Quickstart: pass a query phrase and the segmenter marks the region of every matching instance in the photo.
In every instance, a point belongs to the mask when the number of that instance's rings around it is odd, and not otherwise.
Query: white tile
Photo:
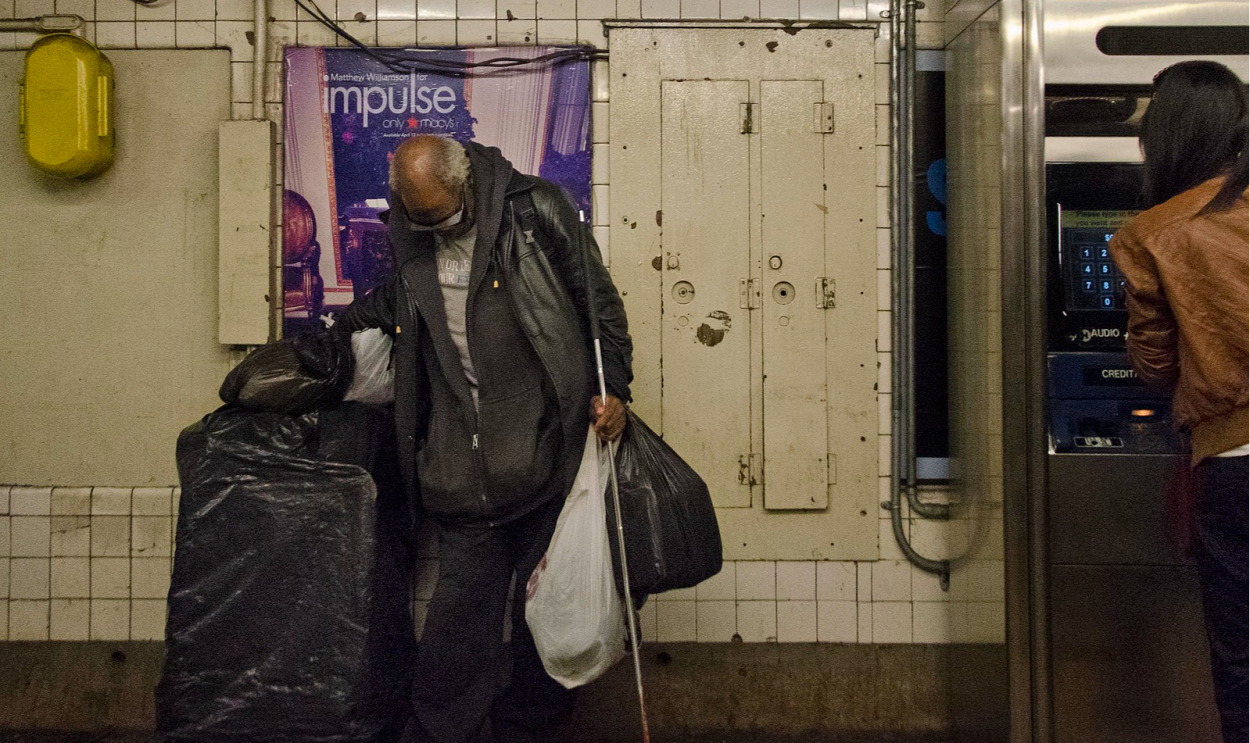
[[[973,643],[1003,643],[1005,635],[1005,626],[1004,605],[999,602],[971,602],[966,604],[966,641]]]
[[[873,602],[890,601],[911,601],[911,564],[904,560],[883,560],[873,564],[872,587],[872,598]]]
[[[793,600],[814,601],[816,597],[816,563],[811,561],[777,561],[776,566],[776,596],[778,600]]]
[[[137,557],[168,557],[171,553],[170,518],[166,517],[136,517],[132,519],[131,555]]]
[[[91,556],[124,557],[130,555],[130,518],[125,516],[91,516]]]
[[[136,6],[136,14],[137,20],[141,22],[148,21],[171,21],[175,20],[176,14],[176,0],[161,0],[151,4]]]
[[[762,642],[777,641],[777,601],[737,601],[737,615],[738,633],[745,642]]]
[[[736,586],[736,596],[738,600],[771,600],[776,598],[776,563],[769,561],[737,561],[736,566],[737,577]]]
[[[176,43],[179,48],[212,48],[216,46],[215,27],[215,22],[210,20],[203,21],[179,21],[175,23],[175,31]]]
[[[139,48],[152,49],[170,49],[175,48],[175,23],[171,21],[141,21],[136,24],[136,44]]]
[[[39,39],[41,34],[37,32],[17,32],[12,35],[13,41],[13,46],[18,49],[28,49]]]
[[[297,43],[297,30],[295,21],[278,21],[270,23],[267,37],[268,61],[272,63],[282,63],[286,47],[294,47]],[[415,22],[412,27],[412,39],[405,44],[409,46],[415,43]],[[280,92],[282,86],[278,86]]]
[[[50,514],[54,516],[83,515],[89,515],[91,507],[90,488],[56,488],[52,491]]]
[[[1004,594],[1004,570],[1002,561],[973,559],[963,563],[963,568],[958,575],[961,585],[959,589],[962,596],[971,601],[988,601],[995,602],[1002,601]]]
[[[639,629],[641,642],[645,643],[650,642],[655,642],[657,638],[657,615],[656,602],[652,601],[648,601],[639,612]]]
[[[609,139],[610,115],[609,103],[605,102],[597,102],[592,104],[592,110],[591,114],[592,124],[592,139],[594,143],[608,143]]]
[[[149,599],[164,599],[168,597],[171,577],[170,572],[171,562],[169,558],[136,558],[131,560],[131,597]]]
[[[9,640],[9,634],[8,627],[9,613],[8,607],[9,602],[6,600],[0,600],[0,640]]]
[[[0,600],[7,600],[9,597],[10,581],[10,558],[6,557],[0,557]]]
[[[215,20],[215,0],[175,0],[175,14],[176,20],[199,21],[210,21]]]
[[[128,488],[97,487],[92,489],[92,515],[99,516],[129,516],[131,512],[131,497],[132,489]]]
[[[592,64],[592,98],[593,102],[607,102],[609,99],[610,87],[610,65],[606,59],[596,59]]]
[[[609,162],[610,152],[608,144],[594,144],[592,147],[592,184],[609,184]]]
[[[252,84],[254,68],[251,62],[231,62],[231,97],[233,103],[251,103],[253,94]]]
[[[97,640],[121,641],[129,639],[130,601],[126,600],[92,600],[90,610],[90,640]]]
[[[857,604],[853,601],[817,601],[817,625],[819,642],[844,643],[855,643],[857,639],[858,623]]]
[[[760,17],[765,18],[778,18],[782,19],[793,18],[797,18],[799,11],[799,0],[760,0]]]
[[[720,4],[719,0],[681,0],[680,6],[681,18],[711,19],[720,17]]]
[[[538,42],[542,44],[568,44],[575,43],[577,38],[577,22],[573,20],[553,20],[539,19],[536,25]]]
[[[14,516],[46,516],[50,515],[52,488],[35,488],[13,487],[10,492],[9,513]]]
[[[495,46],[496,24],[494,20],[462,20],[457,22],[457,42],[459,46],[478,47]]]
[[[600,20],[578,20],[577,25],[578,29],[577,38],[579,44],[588,44],[599,49],[607,49],[609,40],[605,33],[605,29]]]
[[[16,50],[16,34],[13,32],[0,32],[0,51]],[[4,10],[5,6],[4,0],[0,0],[0,17],[5,17],[6,11],[11,18],[11,10]],[[7,602],[2,602],[0,607],[7,607]],[[7,608],[3,619],[7,619]],[[5,629],[7,637],[7,624]]]
[[[736,632],[736,606],[734,601],[697,601],[696,605],[697,617],[697,642],[731,642]]]
[[[56,641],[81,641],[89,639],[90,601],[81,599],[54,599],[50,601],[50,630],[49,639]]]
[[[804,20],[836,20],[838,16],[838,0],[800,0],[800,18]]]
[[[873,564],[866,562],[856,563],[857,575],[857,601],[863,603],[873,601],[872,588],[872,572]]]
[[[297,45],[304,47],[335,46],[337,37],[334,32],[317,22],[306,20],[298,20],[296,26]]]
[[[10,583],[9,596],[10,600],[19,599],[47,599],[50,595],[50,560],[43,558],[13,558],[9,560],[10,568]]]
[[[878,529],[879,559],[896,561],[906,559],[904,554],[895,537],[891,518],[880,518],[878,522]],[[909,527],[909,521],[902,522],[905,535]],[[889,511],[882,511],[888,515]]]
[[[131,641],[152,640],[165,640],[166,611],[166,602],[162,600],[135,600],[131,602],[130,637]]]
[[[641,0],[617,0],[616,9],[616,17],[622,19],[638,19],[642,17],[641,4]]]
[[[90,556],[91,516],[55,516],[50,518],[50,553],[53,557],[72,556]]]
[[[462,21],[467,20],[494,20],[496,16],[496,0],[457,0],[457,19]]]
[[[696,601],[667,601],[657,603],[657,642],[693,642],[697,640]]]
[[[0,515],[8,515],[10,512],[11,490],[11,486],[0,486]],[[4,0],[0,0],[1,5]]]
[[[54,598],[66,598],[85,599],[90,597],[90,560],[85,557],[61,557],[51,559],[51,591],[50,595]]]
[[[536,0],[498,0],[496,8],[497,17],[501,20],[510,19],[535,19],[537,16],[537,11]]]
[[[6,558],[10,556],[11,550],[11,521],[10,517],[4,516],[0,516],[0,557]]]
[[[338,0],[336,18],[341,21],[362,20],[376,20],[377,12],[377,5],[376,0]]]
[[[864,644],[869,644],[873,642],[873,603],[862,601],[857,603],[857,643]]]
[[[913,641],[917,643],[934,644],[949,643],[952,635],[950,603],[916,602],[912,604],[913,631],[912,636]]]
[[[14,557],[48,557],[50,553],[50,518],[46,516],[15,516],[11,518],[10,555]]]
[[[14,11],[17,18],[27,18],[56,13],[53,0],[15,0],[14,7]]]
[[[12,641],[43,641],[48,639],[49,600],[41,600],[37,601],[9,601],[9,634],[8,639]]]
[[[879,101],[875,106],[876,118],[876,124],[875,128],[876,136],[875,145],[889,145],[890,141],[890,118],[888,101]],[[883,66],[879,63],[874,65],[874,69]]]
[[[117,2],[117,0],[97,0],[96,15],[96,20],[113,21],[134,21],[136,17],[136,3],[130,1],[124,2]]]
[[[891,264],[890,230],[887,228],[878,228],[876,231],[877,236],[878,258],[877,268],[889,268]],[[881,391],[889,392],[888,387],[884,388],[878,388]]]
[[[171,512],[171,498],[172,488],[165,487],[163,488],[135,488],[132,493],[132,514],[136,516],[169,516]]]
[[[856,600],[856,567],[854,562],[817,562],[816,567],[816,598],[820,601],[848,601],[852,602]]]
[[[696,598],[700,601],[713,600],[736,600],[736,563],[732,561],[725,561],[720,572],[698,585]]]
[[[911,570],[912,589],[911,600],[918,602],[948,602],[951,598],[951,592],[942,590],[939,576],[924,571],[912,565]]]
[[[381,47],[411,47],[417,43],[417,22],[413,20],[384,20],[378,22],[378,42]]]
[[[104,558],[96,557],[91,560],[91,598],[96,599],[115,599],[130,598],[130,560],[126,558]]]
[[[847,21],[856,20],[867,20],[867,4],[866,0],[840,0],[838,16],[839,20]],[[880,20],[878,17],[870,20]]]
[[[577,18],[576,11],[577,4],[575,0],[536,0],[536,17],[541,20],[573,20]]]
[[[681,10],[681,5],[680,0],[642,0],[641,14],[643,18],[654,18],[673,19],[680,18]]]
[[[103,49],[122,49],[135,48],[136,44],[135,31],[136,27],[134,22],[97,22],[95,25],[97,46]]]
[[[496,32],[499,45],[504,46],[532,45],[536,43],[537,33],[537,21],[530,19],[518,19],[511,21],[500,19],[497,24]]]
[[[454,20],[456,16],[456,0],[417,0],[417,20]]]
[[[216,5],[216,20],[247,20],[253,17],[254,13],[254,3],[250,0],[217,0]],[[329,12],[334,13],[333,8]]]
[[[882,602],[874,601],[872,606],[873,612],[872,624],[873,640],[874,644],[895,644],[912,642],[912,618],[911,614],[912,606],[911,602]]]
[[[248,40],[253,28],[253,23],[246,21],[217,21],[216,28],[217,46],[231,48],[231,62],[251,62],[254,57],[254,45]]]
[[[818,636],[817,601],[777,601],[777,642],[817,642]]]
[[[596,20],[610,18],[616,16],[616,0],[577,0],[576,5],[577,17],[581,20]]]
[[[456,21],[440,20],[418,20],[417,32],[418,36],[418,44],[423,47],[456,46]]]
[[[720,18],[728,20],[740,20],[745,18],[750,19],[759,17],[760,13],[760,0],[721,0],[720,5]]]
[[[670,601],[684,601],[697,599],[697,589],[693,587],[668,591],[655,595],[654,599],[661,602]]]

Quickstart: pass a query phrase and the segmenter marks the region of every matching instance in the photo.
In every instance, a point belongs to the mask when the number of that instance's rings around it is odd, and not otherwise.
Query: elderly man
[[[401,142],[391,162],[391,209],[386,220],[396,266],[395,277],[351,305],[337,322],[337,331],[382,327],[395,338],[396,421],[402,470],[416,509],[440,525],[440,569],[415,666],[412,696],[415,718],[403,741],[448,743],[479,740],[489,723],[496,743],[547,740],[568,715],[572,695],[545,674],[524,619],[524,585],[545,550],[579,464],[588,424],[604,439],[615,439],[624,428],[632,349],[622,304],[590,235],[555,184],[517,172],[497,149],[424,134]],[[594,369],[587,320],[587,297],[592,295],[599,315],[608,398],[601,401],[593,392]],[[516,578],[509,659],[502,639],[505,609],[514,573]]]

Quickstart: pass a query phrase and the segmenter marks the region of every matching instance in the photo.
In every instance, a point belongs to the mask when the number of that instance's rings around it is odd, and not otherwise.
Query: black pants
[[[1215,692],[1225,743],[1247,743],[1248,688],[1247,684],[1248,602],[1247,583],[1248,555],[1247,488],[1248,480],[1247,457],[1205,459],[1198,467],[1196,473],[1200,487],[1196,534],[1197,562],[1202,589],[1205,619],[1210,646]]]
[[[404,736],[405,743],[476,743],[483,740],[488,719],[495,743],[525,743],[549,740],[571,713],[573,694],[551,679],[543,668],[524,617],[526,582],[549,544],[564,498],[556,498],[531,514],[503,526],[492,528],[445,525],[440,527],[440,569],[416,656],[412,695],[415,718]],[[517,577],[511,621],[511,652],[506,651],[503,634],[508,591],[514,572]]]

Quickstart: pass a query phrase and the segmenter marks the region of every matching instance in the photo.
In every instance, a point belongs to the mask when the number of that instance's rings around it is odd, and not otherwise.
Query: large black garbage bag
[[[237,366],[228,373],[219,390],[219,397],[227,404],[236,403],[254,411],[277,412],[298,415],[322,406],[339,403],[352,381],[354,360],[349,336],[327,332],[304,334],[269,343],[252,352]]]
[[[385,410],[352,403],[298,417],[252,412],[228,405],[183,431],[178,440],[177,456],[182,489],[166,636],[166,660],[156,695],[158,729],[167,743],[368,743],[395,740],[408,716],[408,676],[415,645],[408,596],[409,519],[396,468],[391,417]]]
[[[707,486],[694,470],[636,415],[630,410],[627,425],[617,448],[616,463],[631,589],[635,596],[691,587],[717,574],[722,566],[722,544],[714,509]],[[623,590],[613,501],[608,491],[608,525],[614,566],[619,590]]]

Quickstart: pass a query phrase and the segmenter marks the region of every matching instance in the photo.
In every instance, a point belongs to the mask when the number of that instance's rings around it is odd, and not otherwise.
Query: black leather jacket
[[[589,230],[581,226],[570,204],[554,183],[516,172],[498,150],[468,142],[474,185],[478,238],[470,284],[470,303],[477,287],[479,266],[491,262],[501,271],[517,319],[538,358],[560,417],[560,455],[543,495],[567,494],[578,469],[589,421],[591,397],[598,392],[587,311],[587,286],[592,287],[599,323],[607,392],[624,401],[630,400],[632,347],[623,306]],[[338,332],[380,327],[395,338],[395,414],[401,471],[411,496],[421,495],[417,464],[419,449],[438,436],[461,438],[459,430],[431,430],[430,376],[422,355],[432,353],[447,359],[442,368],[460,369],[447,332],[430,333],[430,325],[446,326],[441,292],[437,283],[433,241],[429,234],[411,232],[402,217],[388,219],[388,230],[395,257],[396,275],[366,296],[354,302],[334,324]],[[542,503],[500,502],[483,509],[476,491],[456,494],[440,493],[433,503],[429,494],[412,499],[430,513],[457,520],[496,523],[519,515]],[[462,372],[447,374],[465,410],[473,410]],[[439,442],[464,447],[463,457],[475,457],[476,428],[472,429],[473,442]],[[392,196],[393,212],[402,216],[402,204]],[[521,212],[532,202],[534,215],[523,219]],[[586,257],[578,255],[580,229]]]

